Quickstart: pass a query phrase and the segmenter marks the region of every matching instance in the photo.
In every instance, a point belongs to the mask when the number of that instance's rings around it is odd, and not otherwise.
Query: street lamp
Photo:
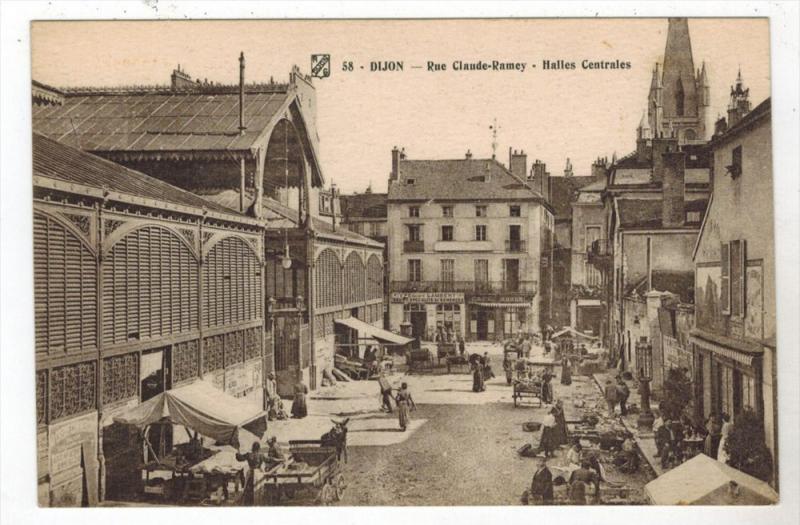
[[[641,404],[642,405],[640,415],[637,421],[638,429],[647,430],[652,430],[654,419],[650,405],[650,389],[649,384],[652,379],[653,372],[652,357],[652,345],[648,343],[646,337],[642,337],[635,347],[637,367],[638,367],[638,378],[640,386]]]

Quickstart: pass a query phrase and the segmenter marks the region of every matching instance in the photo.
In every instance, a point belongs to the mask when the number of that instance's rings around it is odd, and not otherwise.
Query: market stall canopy
[[[184,426],[218,442],[238,446],[240,429],[244,429],[261,437],[266,429],[265,411],[259,407],[241,399],[232,396],[203,381],[196,381],[191,384],[163,392],[114,418],[115,422],[132,425],[142,428],[155,423],[168,422]]]
[[[589,335],[576,330],[570,327],[565,327],[565,328],[555,333],[551,337],[551,339],[555,339],[563,336],[576,337],[581,337],[595,342],[598,338]]]
[[[359,332],[360,337],[370,337],[385,342],[396,345],[406,345],[414,340],[368,324],[354,317],[349,318],[339,319],[335,320],[335,323],[346,326]]]
[[[645,492],[652,503],[658,505],[762,505],[778,503],[778,495],[767,483],[703,454],[700,454],[645,485]]]

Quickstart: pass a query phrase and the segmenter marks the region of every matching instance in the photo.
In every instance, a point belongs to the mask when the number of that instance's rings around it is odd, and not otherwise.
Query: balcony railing
[[[403,245],[403,249],[405,253],[417,253],[424,252],[424,240],[406,240]]]
[[[525,241],[516,239],[512,239],[510,240],[506,240],[505,243],[506,252],[511,253],[521,253],[525,251]]]
[[[611,241],[608,239],[599,239],[592,242],[590,246],[587,249],[587,262],[601,270],[607,269],[611,262],[612,248]]]
[[[393,281],[391,284],[391,291],[396,292],[439,292],[484,293],[512,293],[535,294],[537,290],[537,281],[520,281],[508,280],[506,281]]]

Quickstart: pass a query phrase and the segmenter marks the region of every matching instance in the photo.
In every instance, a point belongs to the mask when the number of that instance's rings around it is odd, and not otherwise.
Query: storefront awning
[[[694,329],[690,332],[689,341],[701,348],[712,353],[732,360],[739,363],[752,367],[754,359],[761,356],[764,350],[756,344],[733,340],[713,335],[698,329]]]
[[[336,319],[335,323],[346,326],[359,332],[359,338],[366,338],[370,337],[388,343],[398,345],[406,345],[414,340],[394,333],[368,324],[354,317],[341,319]]]
[[[530,303],[522,302],[510,303],[512,302],[472,302],[471,305],[489,308],[528,308],[532,305]]]
[[[115,422],[132,425],[142,428],[148,425],[164,421],[184,426],[216,441],[227,444],[238,445],[240,429],[244,428],[260,436],[266,429],[265,411],[258,406],[230,395],[200,379],[191,384],[163,392],[114,418]]]
[[[648,483],[643,490],[653,504],[658,505],[765,505],[778,503],[778,494],[766,483],[762,481],[703,454],[700,454]]]

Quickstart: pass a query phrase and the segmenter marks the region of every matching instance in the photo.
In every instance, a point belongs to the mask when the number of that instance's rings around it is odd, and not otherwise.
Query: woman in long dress
[[[537,452],[543,452],[546,457],[552,457],[556,446],[554,440],[554,431],[556,423],[552,410],[547,413],[543,419],[539,445]]]
[[[473,365],[473,392],[481,392],[485,390],[484,384],[483,373],[483,366],[479,361],[475,361]]]
[[[557,447],[568,443],[568,431],[562,399],[557,400],[552,412],[554,416],[556,424],[554,431],[554,441]]]
[[[406,383],[402,383],[401,388],[398,392],[395,399],[398,409],[399,425],[402,431],[406,431],[407,427],[410,422],[410,410],[412,409],[416,410],[416,406]]]
[[[731,428],[730,417],[727,413],[723,413],[722,418],[723,423],[720,432],[720,439],[718,447],[717,456],[718,461],[725,463],[730,459],[725,447]]]
[[[562,385],[571,385],[571,362],[569,358],[566,357],[562,359],[561,376],[560,381]]]
[[[293,388],[294,397],[291,409],[292,418],[303,418],[307,416],[307,405],[306,396],[308,393],[308,387],[299,379]]]

